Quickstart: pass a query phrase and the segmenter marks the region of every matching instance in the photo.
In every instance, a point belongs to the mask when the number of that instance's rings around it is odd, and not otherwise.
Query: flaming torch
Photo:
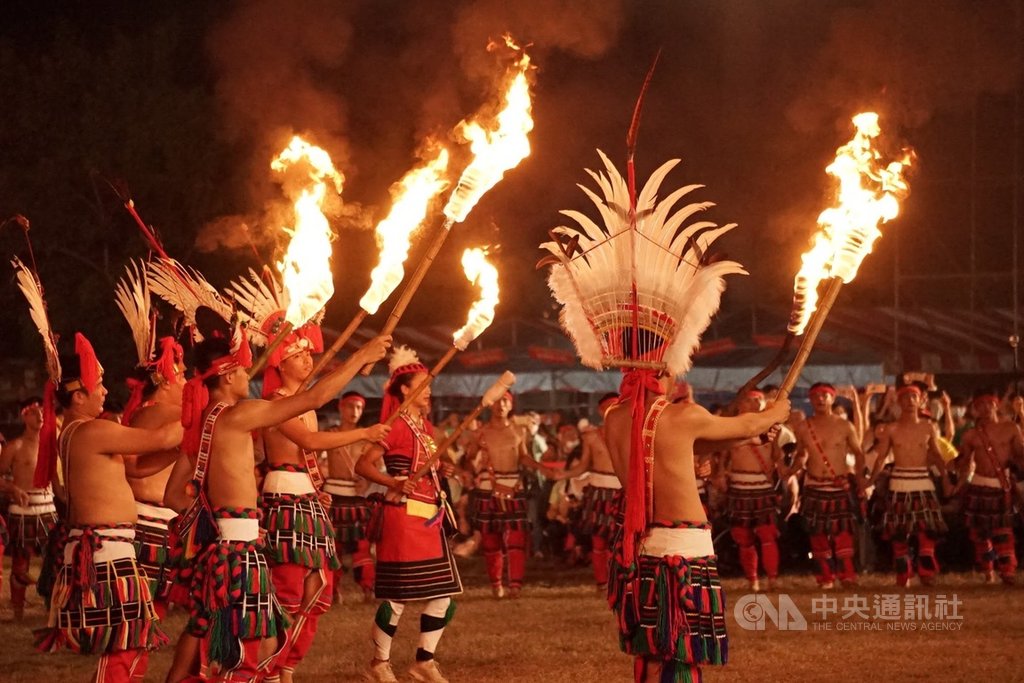
[[[334,166],[328,152],[294,135],[287,147],[271,163],[271,169],[279,173],[305,171],[304,183],[294,202],[295,228],[282,228],[291,238],[283,260],[277,264],[288,296],[289,304],[282,323],[262,355],[249,371],[249,376],[253,377],[262,370],[270,356],[294,328],[302,326],[321,310],[334,293],[333,276],[330,268],[331,242],[334,236],[323,210],[329,186],[340,195],[345,178]]]
[[[403,410],[409,406],[450,362],[457,352],[465,350],[471,342],[486,330],[493,321],[495,308],[499,301],[498,273],[495,267],[487,261],[484,249],[474,248],[463,251],[462,263],[466,277],[470,282],[480,287],[480,297],[470,308],[466,324],[453,334],[453,345],[430,370],[427,376],[410,391],[400,407],[389,416],[385,423],[391,425]]]
[[[372,272],[370,286],[359,302],[360,309],[334,343],[321,356],[305,380],[307,387],[331,359],[336,355],[367,316],[375,314],[380,306],[393,292],[401,282],[405,273],[404,264],[409,252],[412,235],[426,218],[428,209],[433,199],[449,185],[444,177],[448,165],[449,155],[445,148],[439,147],[434,158],[422,166],[409,171],[392,189],[393,201],[391,212],[376,226],[376,237],[380,249],[379,262]]]
[[[514,168],[531,153],[528,137],[533,128],[532,105],[527,74],[530,67],[530,57],[507,35],[503,38],[508,46],[520,54],[510,71],[510,80],[504,95],[504,106],[489,127],[475,121],[463,121],[456,128],[456,132],[466,141],[470,143],[473,159],[463,172],[457,185],[443,210],[446,219],[441,229],[434,237],[423,259],[409,280],[383,328],[382,334],[390,334],[394,330],[404,311],[455,223],[462,223],[482,196],[499,182],[506,172]],[[366,366],[362,374],[368,374],[373,366]]]
[[[884,164],[873,142],[881,133],[876,113],[867,112],[856,115],[853,119],[856,132],[852,140],[837,150],[835,159],[825,170],[838,180],[838,204],[821,212],[817,221],[821,229],[815,236],[811,249],[803,255],[801,268],[795,279],[793,312],[788,329],[791,335],[804,335],[799,350],[780,388],[780,395],[789,396],[806,362],[822,326],[843,284],[853,281],[861,263],[881,234],[878,226],[897,217],[899,210],[899,200],[909,192],[903,172],[910,162],[910,154],[906,153],[902,159]],[[819,300],[818,289],[824,281],[827,287]]]

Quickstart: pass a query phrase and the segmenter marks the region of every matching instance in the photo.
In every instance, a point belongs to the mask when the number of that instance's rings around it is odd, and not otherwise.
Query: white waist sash
[[[341,496],[346,496],[350,497],[359,495],[356,490],[355,481],[346,479],[330,478],[325,480],[323,491],[330,494]]]
[[[489,475],[481,479],[479,483],[478,488],[483,491],[492,491],[494,480],[500,485],[511,488],[515,488],[519,485],[520,481],[518,473],[499,473],[495,472],[493,481]]]
[[[897,492],[935,491],[934,483],[929,476],[927,467],[897,467],[892,470],[889,482],[889,490]]]
[[[622,489],[621,483],[615,474],[609,474],[591,471],[586,480],[586,485],[599,488],[614,489]]]
[[[973,485],[984,487],[994,488],[1002,490],[1003,486],[1001,480],[997,477],[989,477],[975,474],[969,482]]]
[[[136,558],[136,550],[133,542],[107,540],[103,540],[102,545],[93,555],[93,563],[110,562],[120,559]],[[69,533],[69,541],[64,550],[64,565],[72,564],[74,551],[79,542],[76,538],[83,534],[82,529],[71,529]],[[98,529],[93,532],[99,536],[135,539],[135,529]]]
[[[316,493],[309,475],[305,472],[294,472],[274,470],[269,472],[265,478],[262,493],[302,495]]]
[[[218,527],[221,542],[248,542],[257,540],[259,536],[259,522],[257,519],[239,518],[217,518],[216,521]]]
[[[15,503],[11,503],[8,509],[8,513],[23,516],[37,516],[56,512],[53,494],[49,488],[43,489],[30,489],[26,491],[28,498],[28,505],[22,506]]]
[[[715,555],[711,531],[706,529],[673,529],[657,527],[649,530],[646,536],[640,543],[640,554],[653,557],[680,556],[686,558],[695,558]]]
[[[156,506],[146,503],[140,501],[136,501],[136,511],[138,515],[163,521],[168,522],[178,514],[170,508],[160,506]]]

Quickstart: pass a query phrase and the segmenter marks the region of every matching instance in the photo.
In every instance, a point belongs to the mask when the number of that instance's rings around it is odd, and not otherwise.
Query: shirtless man
[[[493,594],[497,598],[505,597],[504,572],[507,557],[508,575],[508,595],[512,598],[519,598],[525,573],[526,547],[529,528],[526,497],[519,473],[521,466],[554,479],[554,473],[533,459],[527,451],[521,431],[513,426],[509,417],[513,402],[512,393],[507,393],[492,406],[490,420],[481,428],[475,445],[480,455],[479,464],[480,478],[477,488],[476,525],[482,532],[481,544]]]
[[[308,390],[282,396],[273,401],[249,400],[249,381],[246,369],[250,362],[244,340],[234,348],[224,339],[213,337],[196,346],[196,375],[186,388],[186,404],[192,408],[182,415],[187,428],[183,448],[190,457],[180,459],[168,484],[166,501],[178,510],[190,504],[186,482],[197,482],[196,491],[206,494],[195,502],[207,504],[204,514],[210,515],[217,529],[217,537],[208,541],[195,559],[189,632],[202,640],[201,676],[212,680],[245,681],[266,676],[274,667],[277,654],[292,641],[284,638],[286,620],[275,594],[260,535],[258,501],[252,431],[280,426],[325,404],[345,386],[364,364],[380,361],[391,341],[388,337],[375,338]],[[208,400],[203,400],[203,388],[208,392]]]
[[[962,456],[955,493],[964,490],[963,508],[966,525],[975,550],[975,563],[978,570],[984,572],[986,583],[994,582],[996,570],[1005,584],[1014,584],[1017,562],[1013,529],[1013,484],[1008,466],[1012,458],[1019,463],[1024,462],[1024,445],[1020,429],[1012,422],[1000,420],[999,411],[999,399],[993,395],[986,394],[975,398],[972,405],[976,421],[975,427],[964,433],[961,442]],[[1021,398],[1014,399],[1015,411],[1020,408]],[[973,463],[974,476],[967,481]]]
[[[33,479],[37,461],[42,417],[41,398],[31,398],[20,403],[20,413],[24,426],[22,435],[7,444],[0,455],[0,473],[10,472],[12,489],[17,495],[8,510],[9,545],[12,558],[12,572],[10,585],[11,599],[15,619],[20,621],[23,617],[27,587],[35,582],[27,573],[32,554],[42,556],[45,550],[49,533],[57,523],[57,514],[51,487],[33,487]]]
[[[758,436],[737,444],[725,452],[719,489],[726,491],[727,511],[731,526],[730,534],[739,547],[740,562],[752,592],[760,591],[757,542],[761,543],[761,560],[768,578],[769,591],[775,591],[779,565],[779,552],[777,542],[779,536],[778,521],[779,496],[776,490],[776,482],[787,477],[780,448],[776,439],[763,444]],[[749,391],[738,399],[737,407],[739,414],[758,413],[765,409],[765,394],[757,389]]]
[[[901,411],[899,421],[885,426],[878,441],[875,460],[868,486],[873,485],[884,467],[890,451],[893,455],[893,467],[889,480],[882,526],[882,536],[891,542],[897,586],[907,588],[913,569],[909,546],[910,536],[916,534],[918,541],[917,572],[923,585],[932,585],[939,569],[935,554],[936,538],[947,531],[933,482],[929,474],[929,466],[935,466],[942,475],[943,486],[948,494],[949,484],[945,472],[945,464],[937,447],[938,429],[934,423],[920,418],[920,411],[924,397],[922,390],[914,384],[908,384],[897,389],[897,398]]]
[[[351,555],[354,578],[363,591],[364,601],[373,600],[374,566],[365,529],[370,517],[370,508],[366,498],[367,481],[355,473],[355,466],[363,451],[373,442],[379,441],[382,437],[375,435],[379,431],[386,432],[381,424],[370,428],[358,428],[365,406],[365,398],[359,392],[349,391],[344,394],[336,405],[342,423],[332,431],[353,433],[358,440],[344,446],[328,450],[328,475],[323,490],[331,496],[330,516],[336,535],[337,554],[339,559],[346,553]],[[334,576],[334,599],[339,605],[342,601],[341,580],[344,569],[338,569]]]
[[[269,470],[263,482],[260,507],[263,514],[262,525],[267,530],[267,543],[275,592],[280,603],[293,621],[289,645],[270,676],[280,675],[282,683],[291,683],[294,671],[312,645],[320,616],[330,608],[335,574],[341,568],[333,525],[325,507],[331,504],[331,493],[322,491],[324,483],[315,458],[318,452],[347,446],[365,438],[376,441],[384,438],[389,430],[385,425],[377,425],[367,430],[319,431],[315,408],[282,423],[262,430],[264,450]],[[277,353],[272,355],[265,374],[264,397],[274,401],[297,394],[313,367],[313,344],[305,334],[306,327],[290,334]],[[276,388],[267,384],[270,373],[276,374]]]
[[[137,530],[138,562],[146,571],[155,608],[161,619],[165,618],[171,585],[168,559],[170,550],[168,524],[177,513],[164,505],[164,493],[174,463],[149,477],[129,477],[128,482],[135,498],[138,517]],[[130,426],[145,429],[154,429],[173,424],[180,424],[182,392],[184,384],[184,366],[176,364],[169,378],[149,368],[138,370],[135,380],[143,384],[141,405],[127,417]],[[179,443],[166,453],[169,459],[176,462]]]
[[[591,558],[597,590],[602,593],[607,590],[611,543],[618,530],[618,517],[621,501],[621,484],[614,472],[606,441],[604,424],[582,433],[582,453],[580,459],[562,477],[572,479],[586,472],[585,485],[582,496],[580,518],[580,533],[590,536],[592,544]],[[598,403],[598,412],[603,416],[618,400],[618,394],[611,393],[603,396]]]
[[[831,413],[837,390],[829,383],[816,383],[811,386],[809,394],[814,414],[796,426],[798,450],[794,466],[797,471],[806,470],[801,509],[809,527],[812,554],[820,567],[815,579],[822,588],[833,588],[836,575],[844,585],[855,585],[857,578],[853,560],[855,523],[865,487],[864,465],[865,459],[857,433],[852,423]],[[854,453],[855,461],[852,486],[847,457],[848,453]],[[833,546],[838,569],[833,572]]]
[[[626,515],[621,547],[616,549],[609,599],[618,616],[621,649],[637,658],[634,671],[636,681],[701,680],[701,664],[724,664],[727,657],[725,618],[710,526],[697,494],[693,444],[698,438],[710,441],[751,438],[784,421],[790,412],[788,399],[769,404],[763,412],[752,412],[732,417],[718,417],[694,403],[669,404],[663,396],[648,395],[644,408],[644,448],[631,462],[632,399],[617,404],[605,416],[605,433],[613,467],[620,481],[629,481],[632,472],[642,472],[646,500],[630,500],[626,491]],[[645,525],[633,531],[631,515],[640,513]],[[665,605],[659,598],[663,589],[677,598]],[[671,377],[661,378],[662,391],[671,391]],[[680,633],[674,641],[661,633]]]
[[[56,398],[64,409],[64,420],[58,443],[68,504],[68,538],[54,588],[46,636],[36,645],[43,651],[54,651],[65,646],[80,654],[101,654],[95,681],[138,681],[149,651],[168,641],[159,628],[144,570],[137,563],[134,541],[137,516],[134,497],[126,476],[147,477],[167,467],[177,455],[171,449],[181,441],[181,424],[169,424],[157,429],[138,429],[99,419],[108,392],[103,383],[103,373],[86,339],[76,334],[76,355],[60,359],[63,373],[56,390]],[[49,472],[49,463],[40,463],[39,472]],[[123,453],[139,454],[127,459]]]

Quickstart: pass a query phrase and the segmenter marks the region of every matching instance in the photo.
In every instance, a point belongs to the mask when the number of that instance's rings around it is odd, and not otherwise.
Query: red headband
[[[820,393],[824,393],[829,394],[834,397],[836,396],[836,391],[832,386],[823,385],[812,388],[809,393],[810,397]]]
[[[998,406],[1001,401],[994,395],[989,394],[985,394],[977,397],[972,401],[972,405],[977,406],[984,403],[988,402],[992,402]]]
[[[347,397],[343,397],[340,401],[340,403],[357,403],[365,405],[366,401],[364,397],[357,395],[352,395]]]
[[[202,433],[203,420],[202,416],[209,402],[209,391],[203,381],[216,375],[224,375],[240,367],[245,368],[251,367],[252,363],[251,351],[245,328],[236,328],[233,338],[232,353],[214,360],[206,371],[195,374],[186,384],[183,391],[181,421],[184,431],[181,450],[194,459],[198,455]]]
[[[746,398],[755,398],[761,400],[765,400],[766,396],[763,391],[757,390],[749,390],[745,395]]]
[[[897,396],[902,395],[906,393],[915,393],[919,396],[923,396],[923,393],[919,387],[910,383],[909,385],[904,385],[897,389]]]
[[[398,377],[408,374],[414,374],[420,372],[429,373],[429,369],[421,363],[417,362],[398,367],[394,371],[385,386],[383,400],[380,417],[381,421],[385,420],[401,406],[401,400],[390,393],[389,388],[395,381]]]

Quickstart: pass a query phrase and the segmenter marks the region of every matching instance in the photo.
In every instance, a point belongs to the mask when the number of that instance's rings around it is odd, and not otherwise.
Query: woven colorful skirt
[[[778,526],[778,508],[780,501],[779,496],[772,487],[758,488],[749,488],[729,486],[726,505],[726,512],[731,526],[738,527],[753,528],[767,525]]]
[[[662,660],[662,681],[692,681],[691,667],[726,664],[728,657],[728,641],[725,618],[726,601],[717,570],[717,557],[713,554],[700,556],[637,554],[632,565],[625,567],[620,545],[612,562],[612,577],[609,583],[609,600],[618,622],[620,646],[623,652],[635,656]],[[651,527],[668,530],[669,537],[694,532],[707,535],[704,546],[711,548],[710,525],[706,523],[672,522]]]
[[[58,571],[52,593],[48,626],[36,632],[36,648],[46,653],[66,648],[78,654],[100,654],[139,649],[153,650],[167,643],[168,639],[159,627],[149,591],[147,577],[135,558],[133,525],[126,524],[109,527],[76,527],[71,529],[64,555],[64,562]]]
[[[8,510],[8,528],[9,538],[6,544],[14,554],[29,554],[44,555],[50,531],[56,526],[58,519],[52,493],[47,489],[34,489],[28,491],[29,503],[26,507],[11,503]]]
[[[425,600],[459,594],[462,590],[461,580],[439,517],[433,520],[408,514],[405,503],[383,502],[381,506],[381,537],[377,544],[377,558],[374,591],[377,599],[398,601]]]
[[[370,520],[371,508],[366,498],[362,496],[346,496],[331,494],[332,498],[330,512],[330,517],[338,542],[345,546],[356,543],[367,538],[367,525]]]
[[[1009,492],[1005,491],[1001,488],[971,484],[964,489],[963,508],[965,524],[969,529],[974,529],[983,533],[988,533],[994,530],[1013,527],[1014,517],[1012,502]]]
[[[801,504],[800,511],[806,522],[809,534],[813,535],[820,534],[833,535],[843,532],[854,532],[856,524],[856,514],[851,493],[847,490],[832,490],[815,487],[805,487],[801,493]]]
[[[169,523],[177,514],[171,509],[136,501],[137,518],[135,542],[139,564],[145,569],[150,583],[150,591],[155,601],[167,601],[172,585],[170,559],[170,538]]]
[[[934,489],[924,489],[909,491],[888,490],[886,497],[885,506],[881,526],[883,537],[887,539],[902,539],[919,532],[926,532],[934,536],[945,534],[948,528],[942,514],[940,503]]]
[[[337,556],[334,526],[316,493],[301,494],[273,493],[262,493],[260,500],[260,507],[263,514],[262,526],[267,532],[267,552],[270,562],[278,564],[292,563],[312,569],[324,568],[332,571],[340,568],[341,564]]]
[[[231,510],[215,509],[214,515],[226,538],[207,546],[195,559],[190,594],[190,616],[186,629],[192,636],[206,639],[206,661],[222,670],[232,670],[240,664],[244,655],[242,641],[280,637],[286,632],[288,621],[274,593],[264,545],[258,540],[257,511],[252,509]],[[227,533],[228,523],[253,521],[252,532],[246,534],[252,540],[231,540]]]
[[[491,491],[475,489],[478,493],[475,503],[475,519],[472,526],[483,533],[496,534],[502,534],[508,531],[529,531],[530,527],[527,511],[528,505],[525,493],[521,490],[517,490],[511,498],[499,497]]]
[[[580,508],[580,530],[583,534],[596,536],[607,539],[614,537],[618,530],[618,523],[622,494],[622,488],[609,488],[597,486],[585,486],[583,493]]]

